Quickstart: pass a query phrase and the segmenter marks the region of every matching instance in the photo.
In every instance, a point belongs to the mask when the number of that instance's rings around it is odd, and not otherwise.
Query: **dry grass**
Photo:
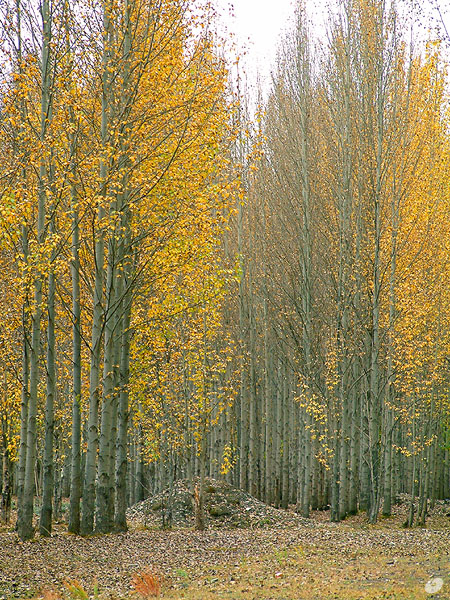
[[[164,597],[171,600],[204,600],[222,598],[233,600],[419,600],[431,597],[425,592],[425,584],[435,573],[440,573],[445,583],[441,594],[434,598],[442,600],[450,598],[450,578],[443,576],[447,557],[439,556],[420,561],[417,556],[395,558],[395,551],[383,553],[366,551],[349,547],[348,552],[337,552],[332,549],[311,547],[306,543],[297,547],[278,551],[268,556],[250,559],[230,568],[220,566],[211,574],[198,580],[193,579],[187,589],[171,589]]]
[[[161,593],[162,581],[161,576],[155,574],[150,572],[143,572],[134,575],[132,579],[132,585],[135,591],[139,594],[145,598],[159,597]]]

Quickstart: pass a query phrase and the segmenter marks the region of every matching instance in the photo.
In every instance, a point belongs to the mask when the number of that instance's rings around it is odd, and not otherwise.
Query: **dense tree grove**
[[[334,522],[363,508],[373,523],[381,510],[387,516],[398,493],[411,493],[410,525],[425,521],[428,501],[449,495],[448,422],[448,139],[444,65],[438,43],[430,43],[420,51],[403,40],[402,27],[393,5],[375,0],[348,0],[329,25],[329,46],[325,55],[315,55],[303,9],[298,9],[296,25],[281,47],[272,89],[258,131],[261,157],[258,171],[247,178],[248,200],[240,214],[245,267],[239,292],[243,315],[240,331],[245,357],[240,400],[240,454],[249,458],[240,462],[240,483],[267,500],[285,507],[292,502],[306,518],[311,510],[329,505]]]
[[[0,168],[0,316],[1,520],[9,522],[13,495],[17,497],[17,532],[23,540],[33,537],[37,507],[40,535],[51,535],[53,521],[65,515],[70,533],[125,531],[127,507],[183,478],[190,480],[197,507],[197,528],[203,528],[202,508],[204,476],[221,477],[281,509],[293,505],[305,517],[328,506],[333,522],[364,509],[370,522],[390,513],[399,493],[410,494],[409,526],[425,523],[429,503],[450,495],[449,427],[450,295],[450,128],[445,63],[438,40],[415,45],[404,32],[411,28],[394,3],[383,0],[344,0],[329,21],[327,42],[317,51],[303,5],[298,5],[294,24],[281,43],[271,89],[251,124],[241,92],[234,92],[210,5],[182,0],[105,0],[91,1],[44,0],[37,6],[14,0],[3,3]]]

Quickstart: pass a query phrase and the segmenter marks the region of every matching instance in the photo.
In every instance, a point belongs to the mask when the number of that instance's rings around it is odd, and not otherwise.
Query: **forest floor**
[[[402,529],[407,505],[396,506],[393,517],[381,520],[375,525],[368,525],[363,513],[338,524],[331,524],[327,511],[315,513],[309,521],[292,515],[291,519],[281,518],[279,523],[241,529],[222,527],[200,532],[185,528],[162,531],[133,520],[127,533],[82,538],[67,534],[64,525],[57,526],[54,536],[23,543],[19,541],[15,532],[5,528],[0,531],[0,599],[33,598],[82,600],[92,597],[103,599],[134,599],[150,597],[157,578],[162,580],[161,598],[168,600],[205,600],[222,598],[232,600],[416,600],[424,598],[450,599],[450,505],[442,503],[433,510],[425,528]],[[425,589],[426,582],[437,577],[445,582],[439,594],[428,594]],[[137,581],[136,575],[147,573],[147,584]]]

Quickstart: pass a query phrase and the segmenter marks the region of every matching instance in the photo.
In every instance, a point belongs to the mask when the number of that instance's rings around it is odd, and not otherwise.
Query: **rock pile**
[[[278,525],[283,526],[293,526],[310,522],[300,517],[292,511],[277,509],[267,505],[245,492],[232,486],[225,481],[206,478],[204,489],[204,503],[206,522],[209,527],[244,528],[251,528]],[[194,499],[192,482],[185,480],[180,480],[174,483],[172,489],[168,488],[156,495],[136,504],[128,509],[127,518],[130,522],[150,527],[163,527],[167,526],[182,527],[190,527],[194,525]]]

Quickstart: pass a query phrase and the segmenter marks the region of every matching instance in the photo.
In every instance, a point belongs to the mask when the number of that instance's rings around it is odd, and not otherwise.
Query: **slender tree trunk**
[[[20,436],[19,455],[17,471],[17,486],[18,508],[18,521],[21,521],[21,512],[23,504],[23,495],[25,475],[25,470],[27,446],[28,400],[29,402],[29,350],[28,327],[26,315],[24,310],[22,316],[22,328],[23,332],[22,351],[22,379],[21,402],[20,425]]]
[[[30,387],[27,428],[27,447],[25,468],[24,487],[18,524],[18,534],[23,541],[33,538],[33,516],[35,485],[34,477],[36,454],[36,429],[37,407],[39,377],[40,335],[42,308],[42,274],[37,272],[34,283],[34,305],[32,317],[32,331],[30,365]],[[49,0],[42,0],[41,6],[43,26],[42,36],[41,77],[41,109],[40,142],[44,144],[47,130],[50,111],[50,59],[51,37],[51,20]],[[38,200],[37,239],[40,246],[44,243],[45,231],[46,194],[45,181],[47,167],[45,158],[41,158],[38,182]]]
[[[0,519],[2,523],[9,524],[11,512],[12,490],[12,463],[10,457],[8,434],[8,420],[6,414],[2,414],[1,417],[2,452],[2,482],[1,489],[0,512]],[[7,392],[6,381],[5,383],[5,407],[6,405],[6,396]]]
[[[281,359],[278,357],[278,376],[275,407],[274,406],[275,426],[274,438],[275,456],[275,505],[277,508],[280,506],[281,496],[282,470],[282,450],[281,446],[282,442],[283,419],[282,396],[282,374]]]
[[[256,325],[254,321],[254,308],[251,302],[249,319],[250,337],[250,368],[249,413],[249,432],[248,471],[248,490],[251,495],[257,496],[257,463],[258,447],[257,412],[256,377],[255,357],[256,349],[255,339],[256,333]],[[253,296],[253,291],[252,274],[250,270],[249,275],[249,288],[250,302]]]
[[[20,426],[20,438],[17,477],[18,517],[16,527],[22,519],[21,513],[23,505],[23,496],[27,447],[27,434],[28,414],[29,392],[29,380],[30,374],[29,370],[30,348],[30,325],[28,313],[29,305],[29,300],[28,295],[26,295],[22,311],[22,378],[21,401]],[[17,56],[17,66],[19,74],[22,75],[23,60],[22,47],[21,0],[16,0]],[[21,239],[23,258],[26,265],[29,259],[29,252],[28,237],[29,233],[27,225],[23,224],[21,228]],[[25,102],[22,98],[20,112],[22,120],[25,124],[26,114]],[[24,182],[28,179],[24,165],[22,168],[22,177]]]
[[[411,471],[410,494],[410,504],[407,519],[405,523],[405,527],[412,527],[414,522],[415,508],[416,486],[416,469],[417,465],[416,454],[416,449],[412,446],[412,456],[411,460],[412,464]],[[416,442],[416,398],[414,393],[413,407],[412,428],[412,442]]]
[[[114,442],[112,436],[112,428],[116,403],[116,396],[114,388],[114,358],[116,331],[117,297],[114,285],[116,278],[115,274],[116,268],[115,264],[117,245],[113,239],[109,242],[107,280],[106,284],[107,292],[107,305],[105,315],[103,393],[101,415],[101,425],[98,456],[98,469],[96,497],[96,531],[100,533],[108,533],[112,530],[113,522],[113,508],[110,491],[112,471],[111,458],[111,446]]]
[[[71,465],[71,477],[68,531],[77,535],[80,531],[81,471],[81,397],[82,387],[81,378],[82,374],[81,365],[81,316],[80,293],[80,267],[79,250],[80,246],[79,225],[79,216],[77,206],[77,194],[73,184],[71,191],[72,209],[72,261],[71,265],[72,287],[72,358],[73,362],[72,375],[73,380],[72,405]],[[72,145],[72,160],[73,162],[75,149]]]
[[[240,413],[239,426],[240,434],[239,447],[240,451],[239,458],[239,484],[241,489],[247,489],[248,463],[248,407],[247,384],[247,379],[246,375],[247,363],[245,339],[245,314],[244,297],[245,291],[243,245],[243,207],[240,201],[238,209],[238,249],[240,264],[239,297],[239,325],[240,347]]]
[[[288,369],[286,363],[283,367],[282,394],[282,447],[282,456],[281,471],[280,475],[281,479],[281,508],[286,509],[288,508],[289,496],[289,403],[290,399],[289,394],[288,375],[287,373]]]
[[[333,455],[332,470],[330,474],[331,478],[331,496],[330,519],[333,522],[340,522],[339,501],[339,494],[340,490],[339,485],[340,450],[341,447],[340,442],[340,435],[339,433],[340,429],[337,416],[333,425],[334,432],[333,449]]]
[[[359,479],[358,475],[359,471],[359,455],[360,451],[359,446],[359,437],[360,433],[359,422],[359,401],[357,388],[355,387],[352,392],[351,419],[350,456],[350,471],[349,488],[348,511],[349,515],[355,515],[358,510],[358,499]],[[358,377],[355,374],[353,378],[354,386],[356,381],[358,381]],[[354,372],[356,369],[354,366]]]
[[[205,477],[206,455],[206,429],[205,427],[202,439],[202,444],[199,457],[200,461],[200,470],[198,483],[195,489],[195,529],[199,531],[204,531],[206,527],[204,504],[204,487]]]
[[[126,515],[127,501],[127,448],[128,430],[129,408],[128,404],[129,394],[128,390],[129,384],[130,337],[129,327],[130,329],[131,306],[126,295],[125,297],[125,306],[123,318],[121,357],[120,358],[120,389],[118,423],[117,452],[116,457],[116,501],[115,524],[117,530],[122,531],[127,531]]]
[[[70,188],[72,219],[71,260],[72,302],[72,417],[71,444],[70,497],[68,528],[69,533],[79,534],[81,525],[82,468],[81,461],[81,404],[82,382],[81,345],[81,311],[80,288],[80,230],[79,223],[80,217],[78,207],[78,195],[76,186],[77,172],[77,124],[74,111],[72,106],[69,111],[69,117],[71,128],[70,139],[70,171],[72,179]],[[70,56],[69,16],[66,12],[66,50]]]
[[[48,315],[47,328],[47,388],[45,414],[45,442],[43,462],[43,492],[39,528],[41,536],[50,536],[52,529],[52,521],[54,474],[54,407],[56,391],[55,343],[55,300],[56,284],[54,271],[52,265],[48,280],[48,304],[47,311]],[[54,217],[52,217],[50,229],[51,234],[55,233]],[[49,210],[54,213],[53,205]],[[53,254],[52,261],[56,258]]]
[[[272,374],[271,371],[271,362],[269,356],[269,332],[267,301],[267,289],[263,304],[264,310],[264,388],[265,410],[265,480],[264,484],[265,496],[265,503],[270,505],[273,501],[272,460],[272,399],[271,395],[272,393],[270,383]]]
[[[100,166],[100,178],[101,186],[98,213],[98,221],[100,230],[96,232],[96,239],[94,245],[95,278],[94,287],[90,369],[88,435],[82,506],[81,534],[86,535],[91,534],[94,529],[96,469],[98,445],[98,415],[100,396],[100,375],[102,336],[104,320],[103,302],[104,264],[104,234],[102,222],[105,215],[104,205],[107,198],[108,154],[110,98],[111,52],[112,35],[110,17],[111,9],[110,0],[105,0],[103,7],[103,40],[102,63],[102,107],[101,130],[102,154]]]

